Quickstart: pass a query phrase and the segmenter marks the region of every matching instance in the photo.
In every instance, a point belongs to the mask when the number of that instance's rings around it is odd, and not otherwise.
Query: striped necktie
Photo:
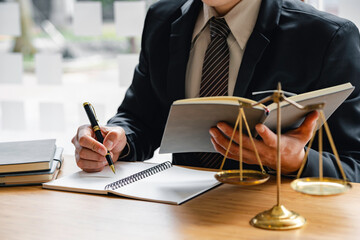
[[[200,97],[211,96],[223,96],[228,95],[228,86],[229,64],[229,50],[227,42],[227,38],[230,32],[230,30],[224,18],[211,18],[210,21],[210,32],[211,40],[206,51],[203,66],[202,72],[202,76],[200,88]]]
[[[209,20],[211,41],[206,51],[202,71],[202,76],[200,88],[200,97],[213,96],[224,96],[228,95],[229,60],[229,50],[227,42],[227,38],[230,32],[230,30],[224,18],[213,18]],[[219,168],[223,157],[220,153],[198,153],[199,161],[200,159],[201,166],[211,168]]]

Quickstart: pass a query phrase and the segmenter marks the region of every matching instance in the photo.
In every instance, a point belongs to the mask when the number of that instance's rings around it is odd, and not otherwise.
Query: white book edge
[[[104,189],[107,185],[127,178],[133,174],[123,175],[115,179],[112,175],[112,180],[104,184],[102,191],[97,183],[92,187],[91,183],[87,186],[84,180],[78,179],[82,176],[86,177],[92,175],[81,171],[71,174],[44,184],[42,188],[49,189],[85,193],[101,194],[105,195],[109,193],[115,195],[132,199],[144,200],[154,202],[173,204],[181,204],[221,184],[214,178],[215,172],[210,171],[196,170],[189,168],[171,165],[171,167],[162,171],[155,173],[116,189]],[[153,167],[159,166],[161,164],[156,164],[140,162],[116,162],[115,165],[116,169],[132,169],[132,173],[134,174],[148,170]],[[113,174],[105,169],[104,172],[109,172],[100,177],[100,181],[104,179],[106,175]],[[163,181],[155,180],[150,178],[155,177],[163,179]],[[193,188],[188,184],[195,183],[197,188]],[[171,168],[173,172],[163,176],[160,174],[166,174]],[[131,186],[135,186],[130,191]],[[179,174],[173,174],[174,172]]]

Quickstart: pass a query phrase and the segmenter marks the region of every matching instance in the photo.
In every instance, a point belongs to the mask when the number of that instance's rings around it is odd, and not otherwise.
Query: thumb
[[[319,116],[319,113],[316,111],[314,111],[309,114],[308,114],[303,122],[298,128],[297,130],[301,133],[301,136],[305,139],[302,139],[306,142],[310,139],[317,124],[317,120]]]
[[[109,151],[113,151],[114,153],[122,151],[126,144],[126,140],[125,131],[120,127],[104,127],[104,131],[103,131],[105,135],[104,141],[104,145]]]
[[[265,144],[271,147],[276,147],[277,145],[277,135],[273,132],[267,127],[263,124],[258,124],[255,126],[256,130],[263,140]]]

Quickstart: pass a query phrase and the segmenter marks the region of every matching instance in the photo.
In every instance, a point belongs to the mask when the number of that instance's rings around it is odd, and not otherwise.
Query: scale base
[[[297,179],[291,182],[291,187],[295,190],[299,192],[311,195],[325,196],[330,195],[334,195],[343,193],[347,191],[351,188],[351,184],[346,181],[339,179],[332,178],[328,178],[326,177],[321,179],[316,177],[307,178],[303,178]]]
[[[292,211],[287,210],[283,205],[276,205],[269,210],[267,210],[258,214],[253,218],[251,219],[250,224],[255,227],[271,230],[287,230],[299,228],[303,226],[306,222],[306,219],[300,215]]]

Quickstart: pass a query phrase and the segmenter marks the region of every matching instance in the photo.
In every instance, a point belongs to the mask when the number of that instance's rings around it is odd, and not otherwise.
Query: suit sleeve
[[[351,82],[355,89],[349,97],[335,112],[328,120],[329,127],[333,137],[340,159],[344,171],[349,181],[356,182],[360,182],[360,42],[359,31],[353,23],[347,22],[336,31],[328,47],[327,53],[324,57],[322,73],[321,73],[317,88],[322,88],[336,85],[347,82]],[[323,172],[324,176],[338,178],[343,178],[340,172],[330,145],[326,137],[324,135],[323,168]],[[310,150],[307,163],[302,174],[303,177],[319,175],[319,153],[316,148],[316,141]]]
[[[167,113],[165,105],[160,98],[158,86],[160,84],[151,78],[149,69],[148,50],[150,47],[148,43],[147,38],[152,29],[153,24],[151,22],[151,9],[149,9],[145,22],[142,40],[142,49],[140,53],[139,63],[135,69],[132,83],[126,92],[124,100],[118,109],[117,114],[108,121],[107,126],[119,126],[123,127],[126,133],[128,145],[131,149],[124,149],[123,153],[129,151],[129,155],[124,158],[120,156],[121,160],[130,161],[142,161],[150,158],[153,156],[153,152],[159,147],[167,116]]]

